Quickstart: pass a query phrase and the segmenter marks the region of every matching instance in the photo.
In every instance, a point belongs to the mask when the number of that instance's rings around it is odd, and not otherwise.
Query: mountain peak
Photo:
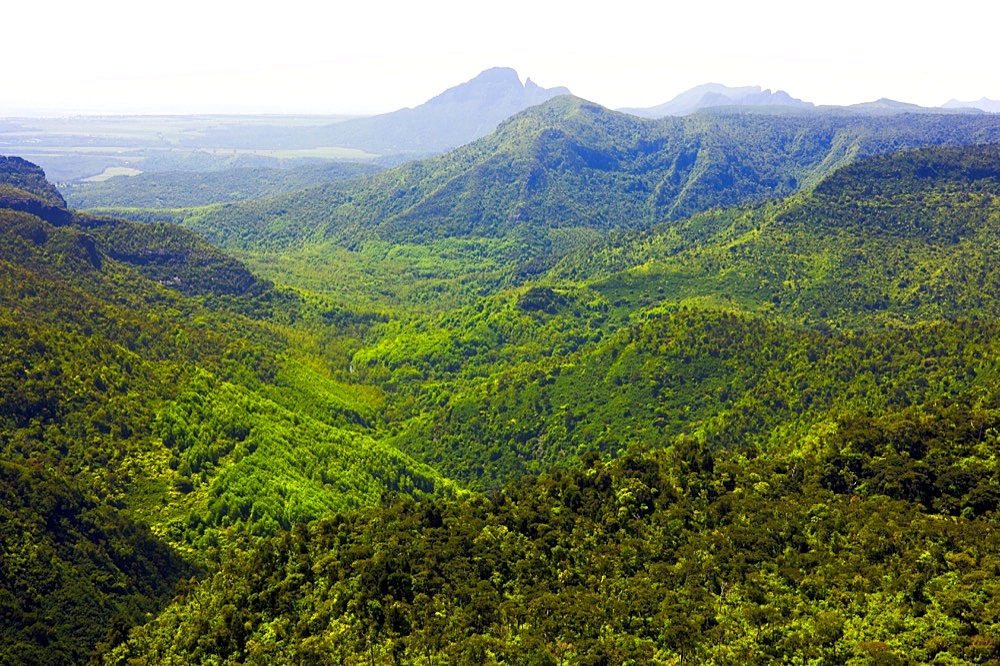
[[[566,88],[542,88],[529,79],[523,84],[514,68],[496,67],[483,71],[470,80],[448,89],[420,105],[385,114],[337,123],[328,127],[324,138],[331,145],[354,147],[369,151],[393,154],[428,154],[446,151],[482,137],[491,132],[504,120],[523,110],[569,92]]]
[[[516,108],[513,113],[558,95],[569,93],[568,89],[561,87],[550,89],[542,88],[529,79],[523,85],[517,72],[513,68],[497,67],[485,70],[472,79],[444,91],[416,109],[456,103],[483,106],[505,105]]]

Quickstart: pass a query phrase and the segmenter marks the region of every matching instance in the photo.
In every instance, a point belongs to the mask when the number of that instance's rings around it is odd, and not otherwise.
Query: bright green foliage
[[[5,263],[2,361],[0,365],[2,442],[5,457],[57,467],[63,474],[86,475],[90,488],[133,505],[176,544],[192,543],[201,536],[199,525],[229,525],[234,519],[251,524],[266,516],[268,522],[253,529],[264,533],[304,518],[316,518],[328,509],[376,502],[384,492],[433,493],[439,477],[357,431],[374,426],[375,414],[360,395],[238,336],[238,326],[253,331],[253,325],[232,315],[204,310],[132,274],[100,253],[92,240],[73,229],[57,229],[12,213],[15,225],[32,224],[49,236],[41,246],[15,240],[6,249],[24,264],[39,267],[31,273]],[[157,508],[176,492],[187,493],[203,487],[194,500]],[[136,291],[120,293],[111,270],[122,271]],[[71,275],[79,285],[90,279],[90,294],[60,281]],[[274,345],[281,339],[260,330],[253,335]],[[66,247],[88,250],[76,258],[62,250]],[[235,516],[223,522],[229,505],[236,505]],[[248,500],[270,509],[251,512]],[[257,472],[238,481],[242,467]],[[120,304],[94,297],[103,291]],[[234,467],[220,477],[222,463]],[[159,314],[148,310],[152,302],[159,306]],[[302,400],[302,412],[289,412]]]
[[[1000,372],[996,324],[965,322],[859,334],[821,334],[742,315],[684,308],[660,312],[580,351],[537,355],[541,360],[511,364],[482,382],[454,381],[462,390],[420,392],[422,412],[393,441],[403,448],[477,487],[491,487],[524,473],[537,473],[558,462],[575,459],[589,451],[613,453],[635,446],[664,446],[679,434],[688,434],[717,447],[751,443],[764,447],[793,431],[804,432],[828,418],[829,413],[869,413],[949,397],[968,391],[994,396]],[[404,365],[392,375],[401,381],[417,372]],[[451,367],[434,362],[432,369]],[[411,364],[421,359],[410,353]]]
[[[995,316],[997,272],[990,258],[996,253],[1000,227],[1000,180],[995,173],[998,162],[996,147],[976,149],[930,149],[862,162],[843,170],[810,193],[746,211],[711,213],[647,233],[614,238],[566,257],[553,273],[564,279],[589,275],[598,278],[592,285],[621,307],[640,307],[651,294],[658,300],[724,299],[731,306],[779,314],[806,325],[863,328],[894,322]]]
[[[173,519],[164,526],[172,541],[196,543],[217,541],[214,528],[234,528],[263,536],[321,516],[326,513],[378,502],[386,492],[425,496],[446,491],[438,475],[365,434],[340,429],[301,413],[292,412],[237,385],[216,382],[204,375],[158,415],[155,430],[172,454],[170,466],[176,470],[172,483],[175,491],[187,497],[177,505],[190,507],[190,513]],[[209,527],[209,538],[202,537]]]
[[[1000,237],[1000,159],[994,147],[975,149],[931,149],[859,163],[810,193],[748,210],[710,213],[646,233],[611,239],[566,257],[552,274],[552,281],[486,298],[438,316],[385,324],[376,329],[380,339],[354,354],[356,376],[389,390],[387,421],[408,420],[392,430],[393,443],[476,488],[490,487],[594,450],[613,453],[643,442],[645,446],[663,445],[682,432],[721,447],[737,441],[763,446],[792,432],[805,432],[840,412],[871,413],[971,392],[993,395],[998,375],[995,319],[1000,313],[1000,280],[994,260]]]

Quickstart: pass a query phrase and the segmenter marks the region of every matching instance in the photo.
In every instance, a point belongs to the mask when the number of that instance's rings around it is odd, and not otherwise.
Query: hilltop
[[[500,122],[515,114],[559,95],[570,94],[566,88],[543,89],[528,79],[523,85],[516,72],[509,68],[494,68],[485,71],[468,81],[448,89],[421,105],[371,117],[355,119],[332,125],[317,133],[313,140],[322,145],[346,146],[380,154],[402,154],[423,156],[445,152],[479,138],[493,131]]]

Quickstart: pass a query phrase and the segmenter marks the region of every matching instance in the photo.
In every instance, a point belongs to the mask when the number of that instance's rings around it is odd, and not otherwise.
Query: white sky
[[[0,67],[0,116],[22,113],[139,113],[238,112],[379,113],[416,105],[492,66],[510,67],[544,87],[566,86],[575,94],[611,108],[654,106],[698,84],[759,85],[819,104],[850,104],[884,97],[935,107],[950,100],[1000,99],[1000,79],[997,31],[1000,5],[991,0],[951,0],[946,3],[887,0],[843,0],[822,4],[788,0],[692,0],[682,3],[661,0],[588,3],[509,0],[488,5],[465,1],[297,0],[263,3],[256,0],[152,0],[50,0],[8,2],[0,22],[5,62]]]

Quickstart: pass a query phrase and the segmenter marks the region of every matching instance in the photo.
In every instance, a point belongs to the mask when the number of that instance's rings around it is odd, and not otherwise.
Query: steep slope
[[[18,157],[0,156],[0,179],[5,187],[4,202],[8,208],[15,201],[14,194],[15,190],[28,193],[38,201],[54,208],[65,208],[66,204],[60,193],[52,184],[48,182],[43,171],[40,167]]]
[[[18,157],[0,156],[0,204],[4,209],[25,212],[57,225],[67,223],[70,219],[64,199],[55,187],[47,181],[41,168]]]
[[[998,276],[991,257],[997,250],[1000,153],[994,145],[969,148],[930,148],[873,158],[846,167],[819,184],[812,192],[745,212],[711,213],[628,241],[620,238],[567,260],[559,274],[582,276],[618,271],[594,286],[612,300],[654,285],[668,294],[720,294],[745,307],[779,312],[790,319],[816,325],[869,327],[876,323],[997,316]]]
[[[778,117],[718,114],[650,121],[619,114],[572,97],[562,97],[506,121],[493,135],[447,155],[403,166],[365,180],[327,186],[257,204],[216,208],[189,220],[189,225],[225,246],[249,248],[276,243],[291,245],[313,239],[333,236],[351,244],[373,236],[396,242],[452,236],[498,236],[523,225],[538,228],[588,227],[602,229],[621,227],[643,228],[660,221],[683,218],[702,210],[786,195],[815,182],[855,158],[927,144],[987,143],[1000,139],[1000,121],[988,116],[897,116],[892,118],[812,117]]]
[[[215,310],[181,295],[187,277],[160,284],[142,275],[151,265],[142,260],[152,246],[165,248],[157,257],[191,241],[189,232],[164,225],[149,228],[131,223],[80,218],[79,223],[57,228],[21,211],[0,210],[5,242],[0,254],[4,275],[1,305],[6,337],[3,404],[5,441],[16,459],[33,460],[36,454],[68,473],[93,474],[92,488],[113,488],[112,494],[125,493],[134,483],[165,482],[188,486],[180,477],[195,475],[200,499],[227,496],[223,460],[272,472],[276,484],[283,473],[289,475],[286,503],[299,491],[329,507],[369,501],[410,475],[424,488],[433,487],[435,476],[428,469],[409,469],[405,458],[373,441],[365,431],[372,425],[372,407],[351,397],[350,391],[302,365],[305,360],[288,354],[282,330],[238,315],[238,310],[272,312],[295,304],[265,285],[233,290],[227,264],[203,263],[184,250],[174,254],[180,276],[209,274],[197,282],[208,296],[226,297]],[[284,506],[239,520],[263,518],[288,525],[290,509]],[[312,402],[326,405],[311,416],[288,408]],[[138,464],[135,456],[146,457],[137,479],[117,468]],[[155,469],[154,458],[175,458],[169,469]],[[309,458],[285,459],[305,450],[311,441]],[[266,494],[246,494],[250,500],[267,500]],[[73,440],[90,442],[86,447],[72,446]],[[323,465],[323,475],[310,468]]]
[[[183,229],[80,217],[52,203],[38,211],[59,224],[40,218],[19,202],[41,203],[52,186],[28,179],[40,173],[34,165],[10,160],[0,191],[15,208],[0,207],[0,449],[4,521],[0,541],[4,627],[0,634],[2,663],[83,663],[112,624],[122,631],[165,600],[179,577],[211,561],[220,548],[340,509],[379,502],[384,493],[438,494],[452,489],[438,474],[373,437],[377,393],[336,383],[304,353],[295,353],[278,321],[302,313],[301,304],[253,278],[246,269]],[[144,259],[150,251],[156,258],[170,257],[169,270],[177,280],[158,280],[164,268]],[[238,312],[273,314],[275,319],[261,322]]]
[[[93,499],[91,492],[58,473],[0,459],[0,575],[0,614],[5,618],[0,633],[0,664],[86,664],[99,641],[120,641],[128,627],[144,620],[145,615],[155,613],[171,599],[179,579],[196,571],[150,533],[148,527],[137,524],[121,512]]]
[[[144,276],[163,284],[168,284],[185,294],[246,294],[253,290],[267,289],[239,262],[227,256],[194,234],[175,225],[142,225],[126,221],[76,214],[70,211],[57,189],[46,180],[44,173],[38,166],[16,157],[0,157],[0,205],[11,224],[5,229],[31,241],[32,245],[19,246],[21,261],[31,261],[33,250],[44,248],[51,237],[61,238],[64,244],[75,246],[74,252],[85,255],[93,268],[101,269],[102,254],[136,267]],[[42,260],[33,264],[37,270],[47,270]],[[5,248],[8,253],[18,252],[18,245]]]

